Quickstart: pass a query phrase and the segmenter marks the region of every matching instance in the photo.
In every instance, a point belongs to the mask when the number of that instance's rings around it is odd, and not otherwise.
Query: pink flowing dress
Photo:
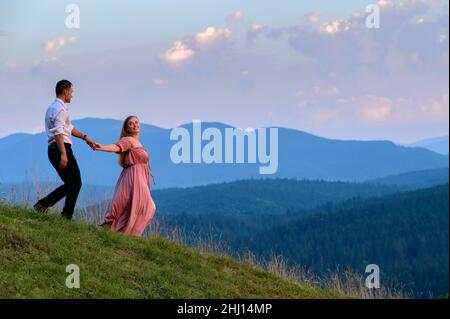
[[[105,217],[104,223],[111,223],[111,230],[137,236],[141,236],[146,226],[150,224],[156,210],[156,206],[151,196],[150,189],[150,176],[153,178],[148,164],[149,160],[149,154],[144,147],[132,147],[130,138],[124,137],[115,143],[120,149],[120,153],[126,152],[124,163],[124,168],[118,180],[110,206],[109,211]]]

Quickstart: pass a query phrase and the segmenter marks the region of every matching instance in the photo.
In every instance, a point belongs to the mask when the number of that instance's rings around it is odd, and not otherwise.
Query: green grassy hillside
[[[308,285],[294,282],[246,263],[239,262],[230,258],[199,252],[163,238],[142,239],[122,235],[79,222],[67,222],[55,214],[41,214],[22,208],[0,205],[0,298],[339,298],[339,294]],[[77,264],[80,269],[81,285],[79,289],[68,289],[65,284],[68,274],[65,267],[70,264]]]

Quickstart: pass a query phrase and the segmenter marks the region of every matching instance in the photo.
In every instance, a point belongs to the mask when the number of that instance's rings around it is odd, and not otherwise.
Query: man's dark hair
[[[69,89],[72,85],[72,83],[70,81],[66,80],[60,80],[56,85],[55,90],[56,96],[57,96],[61,95],[64,91],[65,89]]]

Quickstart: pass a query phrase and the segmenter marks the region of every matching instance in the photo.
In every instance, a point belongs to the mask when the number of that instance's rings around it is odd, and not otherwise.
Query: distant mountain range
[[[420,147],[408,147],[397,145],[389,141],[374,141],[336,140],[324,138],[293,129],[279,128],[279,161],[277,173],[272,175],[259,175],[260,163],[224,164],[174,164],[170,158],[170,150],[176,142],[169,139],[171,130],[151,125],[142,124],[141,140],[150,153],[150,161],[157,184],[151,188],[184,187],[252,178],[286,178],[361,181],[414,171],[448,167],[448,157]],[[47,145],[45,133],[33,134],[13,134],[0,140],[0,183],[14,183],[28,181],[54,180],[56,175],[47,159]],[[116,155],[93,151],[80,140],[75,139],[74,148],[82,173],[83,183],[93,185],[114,186],[120,173]],[[76,127],[100,143],[107,144],[115,142],[118,138],[122,122],[118,120],[88,118],[72,122]],[[202,129],[214,127],[219,129],[224,137],[224,129],[231,126],[221,123],[209,123],[203,122]],[[188,130],[192,136],[192,123],[181,126]]]
[[[409,144],[409,146],[416,147],[422,147],[430,150],[444,155],[448,155],[449,153],[449,137],[448,135],[446,136],[432,138],[421,140],[411,144]]]
[[[388,176],[369,181],[369,182],[387,185],[393,185],[407,189],[411,189],[424,188],[447,183],[449,182],[449,167],[444,168],[416,171],[393,175]]]

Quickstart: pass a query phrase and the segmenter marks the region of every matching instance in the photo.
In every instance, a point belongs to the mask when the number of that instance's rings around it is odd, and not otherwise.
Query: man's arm
[[[61,160],[60,158],[59,168],[60,170],[64,170],[68,163],[67,153],[65,148],[64,141],[64,135],[62,134],[57,134],[59,135],[55,135],[55,140],[58,148],[61,154]]]
[[[86,135],[82,133],[75,128],[73,128],[71,132],[72,136],[74,136],[78,138],[83,139],[83,137]]]
[[[86,135],[79,131],[74,127],[71,132],[72,136],[74,136],[81,139],[85,140],[88,145],[94,150],[95,150],[95,144],[97,144]]]
[[[67,166],[68,162],[67,154],[66,149],[64,143],[64,126],[66,114],[65,112],[61,110],[55,115],[54,126],[50,131],[54,134],[54,138],[57,146],[60,152],[60,161],[58,165],[60,170],[62,170]]]

